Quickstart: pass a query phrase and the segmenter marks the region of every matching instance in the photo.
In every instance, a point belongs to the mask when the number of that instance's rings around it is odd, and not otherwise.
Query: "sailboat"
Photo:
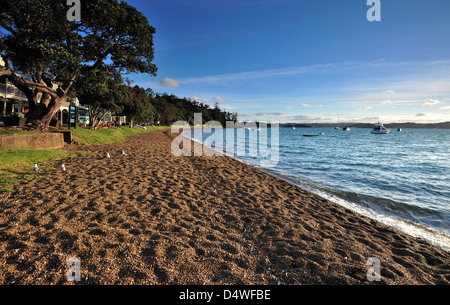
[[[337,126],[336,125],[335,130],[340,130],[340,128],[341,127]],[[340,118],[338,115],[338,125],[340,122]]]

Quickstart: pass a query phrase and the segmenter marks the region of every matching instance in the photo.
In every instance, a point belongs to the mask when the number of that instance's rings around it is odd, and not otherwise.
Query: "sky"
[[[368,21],[367,13],[374,5],[368,5],[365,0],[126,0],[145,15],[156,29],[154,38],[155,54],[154,63],[159,67],[156,78],[142,73],[128,76],[135,84],[159,93],[166,93],[208,104],[212,107],[218,102],[220,108],[237,113],[240,120],[307,123],[320,122],[433,122],[450,121],[450,0],[381,0],[380,21]]]

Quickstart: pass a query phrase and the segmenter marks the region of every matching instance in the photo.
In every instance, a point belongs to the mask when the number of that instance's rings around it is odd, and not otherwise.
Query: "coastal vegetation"
[[[218,102],[212,108],[207,104],[202,103],[186,98],[180,98],[174,95],[154,93],[150,90],[149,91],[151,103],[155,109],[155,120],[164,125],[169,125],[177,121],[183,121],[188,122],[192,127],[194,124],[194,113],[202,113],[203,123],[211,121],[216,121],[220,122],[222,126],[225,126],[227,121],[237,122],[237,114],[220,109]]]
[[[0,53],[5,65],[0,71],[0,76],[6,76],[10,82],[24,93],[28,99],[29,109],[27,121],[39,126],[48,127],[52,118],[64,102],[76,95],[76,83],[81,76],[100,70],[109,71],[113,74],[122,73],[145,73],[156,76],[157,67],[152,63],[154,57],[153,38],[156,29],[150,25],[148,19],[134,7],[122,1],[96,0],[82,2],[83,20],[70,22],[67,17],[67,7],[64,1],[43,0],[35,1],[26,1],[2,1],[2,11],[0,17]],[[29,78],[19,77],[18,72],[29,74]]]
[[[67,18],[67,7],[64,1],[41,0],[35,1],[26,0],[22,1],[2,1],[0,17],[0,56],[5,65],[0,67],[0,76],[4,77],[26,95],[28,101],[27,124],[46,130],[53,118],[64,102],[76,97],[85,105],[89,105],[91,124],[94,129],[105,114],[111,112],[119,116],[127,116],[131,127],[135,121],[151,121],[155,120],[167,125],[180,119],[193,122],[193,111],[202,112],[206,119],[212,118],[221,122],[232,119],[232,115],[219,109],[218,104],[214,108],[185,99],[165,94],[154,94],[152,90],[131,85],[132,81],[123,79],[123,75],[142,73],[156,77],[157,68],[154,62],[154,50],[153,37],[156,31],[147,18],[134,7],[125,2],[116,0],[94,0],[80,2],[82,14],[81,20]]]

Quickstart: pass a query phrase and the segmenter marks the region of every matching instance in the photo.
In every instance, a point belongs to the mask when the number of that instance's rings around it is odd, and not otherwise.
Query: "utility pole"
[[[7,95],[7,90],[8,82],[8,78],[5,78],[5,84],[4,99],[4,103],[3,116],[6,117],[6,111]]]

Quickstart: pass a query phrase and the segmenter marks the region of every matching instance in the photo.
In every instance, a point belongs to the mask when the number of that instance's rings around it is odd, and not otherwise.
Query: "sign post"
[[[77,126],[77,121],[78,111],[77,107],[73,106],[69,106],[69,131],[70,129],[72,124],[74,124],[74,127],[76,130]]]

